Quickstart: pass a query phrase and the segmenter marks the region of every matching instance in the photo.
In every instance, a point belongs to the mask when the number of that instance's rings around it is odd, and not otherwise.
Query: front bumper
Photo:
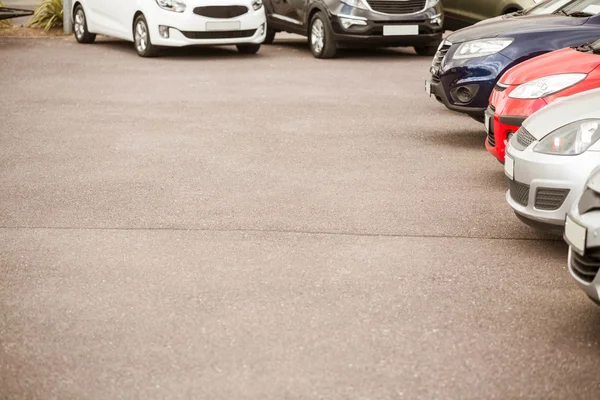
[[[600,264],[600,211],[593,211],[580,215],[577,205],[575,205],[568,214],[570,219],[576,224],[586,229],[586,244],[584,254],[579,254],[572,245],[569,248],[568,263],[568,268],[571,275],[577,284],[586,294],[589,298],[597,304],[600,304]]]
[[[437,46],[442,39],[443,13],[440,5],[415,14],[397,15],[380,13],[373,10],[365,10],[349,6],[340,2],[338,7],[332,9],[329,16],[336,42],[345,46],[372,46]],[[418,26],[418,34],[384,36],[384,26]],[[340,21],[341,18],[354,19],[362,21],[367,25],[353,25],[347,28],[343,27]]]
[[[209,18],[194,14],[193,7],[189,7],[185,12],[181,13],[160,10],[159,12],[147,13],[146,16],[153,44],[160,46],[179,47],[193,45],[221,45],[251,43],[258,44],[263,42],[266,34],[266,20],[264,6],[255,12],[250,6],[248,12],[240,16],[232,18]],[[225,22],[235,24],[235,28],[228,31],[213,31],[207,30],[207,24],[215,22]],[[159,25],[169,27],[169,38],[163,38],[159,32]],[[238,5],[246,5],[245,2]]]
[[[497,81],[506,71],[513,66],[514,62],[500,53],[484,57],[469,59],[454,59],[453,55],[461,44],[452,44],[450,48],[441,51],[446,51],[445,55],[439,54],[434,58],[434,62],[430,70],[431,76],[431,90],[433,95],[449,109],[476,117],[483,117],[489,104],[490,96]],[[463,88],[468,88],[474,95],[468,100],[464,101],[460,100],[456,93]]]
[[[504,163],[507,140],[509,133],[515,134],[526,118],[547,105],[547,102],[543,99],[514,99],[509,97],[510,93],[519,85],[515,86],[503,87],[496,86],[492,92],[490,99],[490,105],[486,111],[486,117],[490,120],[489,124],[490,128],[487,132],[486,149],[501,162]]]
[[[507,192],[506,199],[513,210],[521,220],[534,228],[552,233],[562,234],[564,228],[565,216],[581,193],[587,179],[594,168],[600,165],[599,152],[588,151],[576,156],[560,156],[537,153],[532,150],[539,141],[536,141],[523,151],[517,151],[510,144],[506,154],[514,160],[514,168],[512,189]],[[568,191],[561,203],[557,202],[557,207],[550,209],[543,207],[548,196],[552,196],[563,191]]]

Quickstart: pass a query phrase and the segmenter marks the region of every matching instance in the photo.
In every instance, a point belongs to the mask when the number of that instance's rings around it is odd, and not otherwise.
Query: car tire
[[[265,39],[263,42],[263,44],[268,44],[266,45],[272,44],[275,38],[276,33],[277,32],[269,28],[267,28],[266,33]]]
[[[435,43],[435,44],[427,46],[415,46],[414,49],[416,53],[420,56],[434,56],[437,52],[440,43]]]
[[[90,44],[94,42],[96,38],[96,34],[90,33],[87,26],[87,20],[82,6],[78,5],[75,10],[73,16],[73,29],[74,35],[78,43],[86,44]]]
[[[158,47],[152,44],[149,27],[143,15],[139,15],[135,20],[133,27],[133,32],[134,46],[138,55],[146,58],[151,57],[155,57],[158,52]]]
[[[325,15],[321,12],[317,12],[311,20],[308,32],[308,40],[311,51],[316,58],[323,59],[331,58],[335,57],[337,50],[337,45],[333,35],[333,31],[329,22]]]
[[[239,44],[235,46],[237,47],[237,49],[240,53],[249,54],[256,54],[259,50],[261,46],[260,44]]]

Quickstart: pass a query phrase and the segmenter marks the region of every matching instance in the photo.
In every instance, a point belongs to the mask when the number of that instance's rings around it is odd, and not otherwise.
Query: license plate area
[[[419,34],[419,25],[383,25],[383,36],[410,36]]]
[[[212,22],[207,22],[205,27],[206,31],[235,31],[241,29],[241,25],[240,21],[216,21]]]
[[[514,159],[507,154],[505,154],[505,162],[504,166],[505,174],[510,180],[514,180]]]
[[[567,215],[565,223],[565,232],[564,237],[567,243],[570,245],[581,254],[584,254],[586,244],[587,234],[587,229],[574,221]]]

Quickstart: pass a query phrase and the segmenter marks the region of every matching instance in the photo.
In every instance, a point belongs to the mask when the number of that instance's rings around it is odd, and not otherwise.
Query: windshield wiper
[[[565,11],[561,9],[562,10],[558,10],[554,12],[553,13],[553,14],[560,15],[569,16],[569,14]]]
[[[591,43],[584,43],[586,44],[581,44],[583,45],[573,47],[573,49],[574,49],[581,52],[593,52],[594,48]]]
[[[516,17],[517,16],[521,16],[525,15],[525,10],[521,10],[511,13],[511,15]]]
[[[568,16],[573,17],[591,17],[595,15],[596,14],[586,13],[588,12],[577,11],[579,12],[574,12],[570,14],[568,14]]]

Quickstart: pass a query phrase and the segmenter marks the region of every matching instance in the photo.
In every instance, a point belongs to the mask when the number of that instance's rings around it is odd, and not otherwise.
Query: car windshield
[[[577,2],[579,0],[548,0],[540,3],[532,7],[525,11],[525,15],[535,15],[550,14],[555,12],[563,8],[568,4]]]
[[[558,12],[570,16],[577,17],[585,17],[594,16],[600,13],[600,0],[581,0],[574,2]]]

